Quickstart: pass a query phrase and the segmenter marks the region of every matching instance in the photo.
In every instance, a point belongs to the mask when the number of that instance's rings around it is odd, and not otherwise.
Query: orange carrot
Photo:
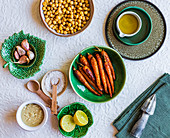
[[[90,65],[87,60],[86,57],[81,54],[80,55],[80,59],[79,57],[80,63],[82,63],[84,65],[89,66],[87,67],[91,68]]]
[[[93,74],[93,73],[89,67],[77,62],[78,65],[82,67],[83,70],[91,80],[95,83],[95,78]]]
[[[101,54],[104,58],[105,56],[106,61],[108,62],[112,72],[113,79],[115,80],[116,78],[114,69],[110,59],[108,55],[105,51],[101,49],[96,46],[95,46],[97,50],[97,51],[101,52]]]
[[[84,76],[88,83],[92,85],[96,90],[96,91],[102,95],[103,94],[98,88],[95,83],[91,80],[83,70],[84,69],[80,66],[79,65],[79,70],[82,75]]]
[[[80,72],[81,71],[76,70],[74,66],[72,68],[75,75],[80,82],[89,90],[93,93],[99,96],[101,95],[97,93],[89,84]]]
[[[106,60],[104,56],[104,66],[109,79],[112,89],[112,93],[114,93],[114,83],[112,74],[111,69],[108,62]]]
[[[90,62],[92,66],[94,74],[96,79],[96,83],[100,91],[104,91],[103,90],[101,83],[99,71],[98,66],[96,59],[92,56],[90,60]]]
[[[98,65],[101,79],[104,87],[104,91],[107,93],[108,93],[107,89],[107,85],[104,71],[103,64],[102,60],[99,54],[97,53],[95,54]]]
[[[105,71],[105,73],[106,81],[109,92],[111,98],[112,96],[112,92],[110,83],[107,75]]]
[[[90,61],[93,56],[92,54],[88,53],[87,54],[87,58],[89,62],[90,62]]]

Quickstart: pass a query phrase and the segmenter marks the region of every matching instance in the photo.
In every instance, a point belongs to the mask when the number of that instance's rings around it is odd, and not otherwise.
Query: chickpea
[[[57,30],[57,33],[60,33],[60,30]]]
[[[70,1],[70,3],[72,6],[74,2],[72,1]]]
[[[62,34],[65,32],[62,30],[59,32]]]
[[[78,30],[75,29],[72,31],[76,32]]]
[[[70,27],[73,25],[70,23],[67,25]]]
[[[48,4],[46,3],[48,2],[43,2],[43,4],[42,2],[43,6]]]
[[[79,27],[78,30],[81,30],[81,27]]]
[[[59,20],[58,23],[61,24],[61,20]]]
[[[48,22],[51,20],[48,18],[46,18],[45,21]]]
[[[69,31],[69,27],[68,28],[67,26],[66,31]]]
[[[57,24],[57,23],[54,19],[53,24]]]
[[[64,34],[67,34],[67,31],[64,31]]]
[[[69,7],[68,6],[68,4],[65,4],[65,8]]]

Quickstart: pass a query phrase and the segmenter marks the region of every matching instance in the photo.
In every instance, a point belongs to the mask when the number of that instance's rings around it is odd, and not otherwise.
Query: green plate
[[[148,13],[144,10],[142,8],[130,6],[131,7],[128,7],[124,9],[119,13],[114,22],[113,26],[113,30],[117,38],[122,42],[128,45],[138,45],[142,43],[147,40],[151,33],[152,29],[152,21]],[[119,36],[119,32],[118,32],[116,27],[116,23],[118,16],[124,12],[126,12],[127,11],[132,11],[138,14],[140,17],[142,21],[142,26],[139,32],[135,35],[131,37],[123,37],[123,38]]]
[[[46,41],[32,35],[28,34],[24,34],[23,31],[18,32],[20,33],[16,33],[11,36],[2,43],[1,55],[2,57],[7,63],[3,66],[4,68],[8,66],[10,73],[14,76],[19,79],[23,79],[28,78],[33,76],[38,72],[40,71],[40,66],[42,65],[45,54],[45,49],[46,51],[45,44],[46,46]],[[26,67],[27,66],[22,67],[21,65],[16,64],[12,62],[13,56],[12,52],[15,46],[22,44],[20,43],[25,39],[27,39],[29,43],[33,46],[36,52],[36,57],[32,64]]]
[[[110,58],[112,63],[115,70],[116,77],[115,84],[115,91],[112,98],[110,98],[110,96],[104,93],[102,96],[98,96],[89,91],[75,76],[73,73],[72,66],[74,66],[77,70],[77,65],[76,61],[79,61],[79,54],[74,58],[70,66],[69,73],[69,77],[70,83],[73,89],[76,93],[77,94],[82,98],[87,101],[97,103],[101,103],[109,101],[116,97],[119,94],[123,87],[125,83],[126,75],[125,66],[121,56],[120,56],[118,52],[117,52],[111,48],[103,46],[97,46],[100,48],[105,50],[108,54]],[[95,51],[94,52],[95,47],[93,46],[92,46],[85,49],[80,52],[81,54],[86,56],[87,53],[89,53],[93,54]]]
[[[77,102],[72,104],[71,104],[62,108],[58,114],[57,117],[59,121],[58,122],[59,129],[61,133],[65,136],[70,137],[82,137],[86,135],[88,131],[88,128],[92,126],[93,124],[93,118],[91,113],[84,104]],[[60,123],[61,118],[65,115],[70,115],[74,116],[74,115],[77,110],[81,110],[81,111],[85,112],[86,116],[87,114],[88,120],[88,124],[84,126],[79,126],[77,124],[74,130],[70,132],[66,132],[61,128]]]

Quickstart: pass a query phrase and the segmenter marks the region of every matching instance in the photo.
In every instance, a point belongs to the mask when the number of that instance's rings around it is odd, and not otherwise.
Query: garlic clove
[[[29,50],[29,44],[27,39],[24,39],[21,43],[22,48],[27,51]]]
[[[21,56],[26,54],[26,51],[22,48],[20,46],[16,46],[17,51],[20,56]]]
[[[30,51],[27,51],[28,58],[31,60],[33,60],[35,56],[35,55],[32,51],[28,50]]]
[[[16,60],[20,60],[18,59],[20,58],[18,52],[16,51],[14,51],[14,56]]]
[[[25,56],[21,56],[18,62],[12,62],[15,63],[20,64],[29,63],[29,61],[28,57],[24,55]]]

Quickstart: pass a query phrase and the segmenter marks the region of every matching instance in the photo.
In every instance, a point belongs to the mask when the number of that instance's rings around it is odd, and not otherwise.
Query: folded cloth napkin
[[[137,120],[142,112],[140,109],[143,104],[152,94],[156,94],[156,107],[154,115],[150,116],[146,126],[144,130],[143,131],[141,138],[170,138],[170,75],[166,73],[164,75],[159,78],[148,88],[137,98],[114,120],[113,124],[117,129],[119,131],[117,135],[115,135],[119,138],[133,138],[133,137],[130,133],[131,130]]]

